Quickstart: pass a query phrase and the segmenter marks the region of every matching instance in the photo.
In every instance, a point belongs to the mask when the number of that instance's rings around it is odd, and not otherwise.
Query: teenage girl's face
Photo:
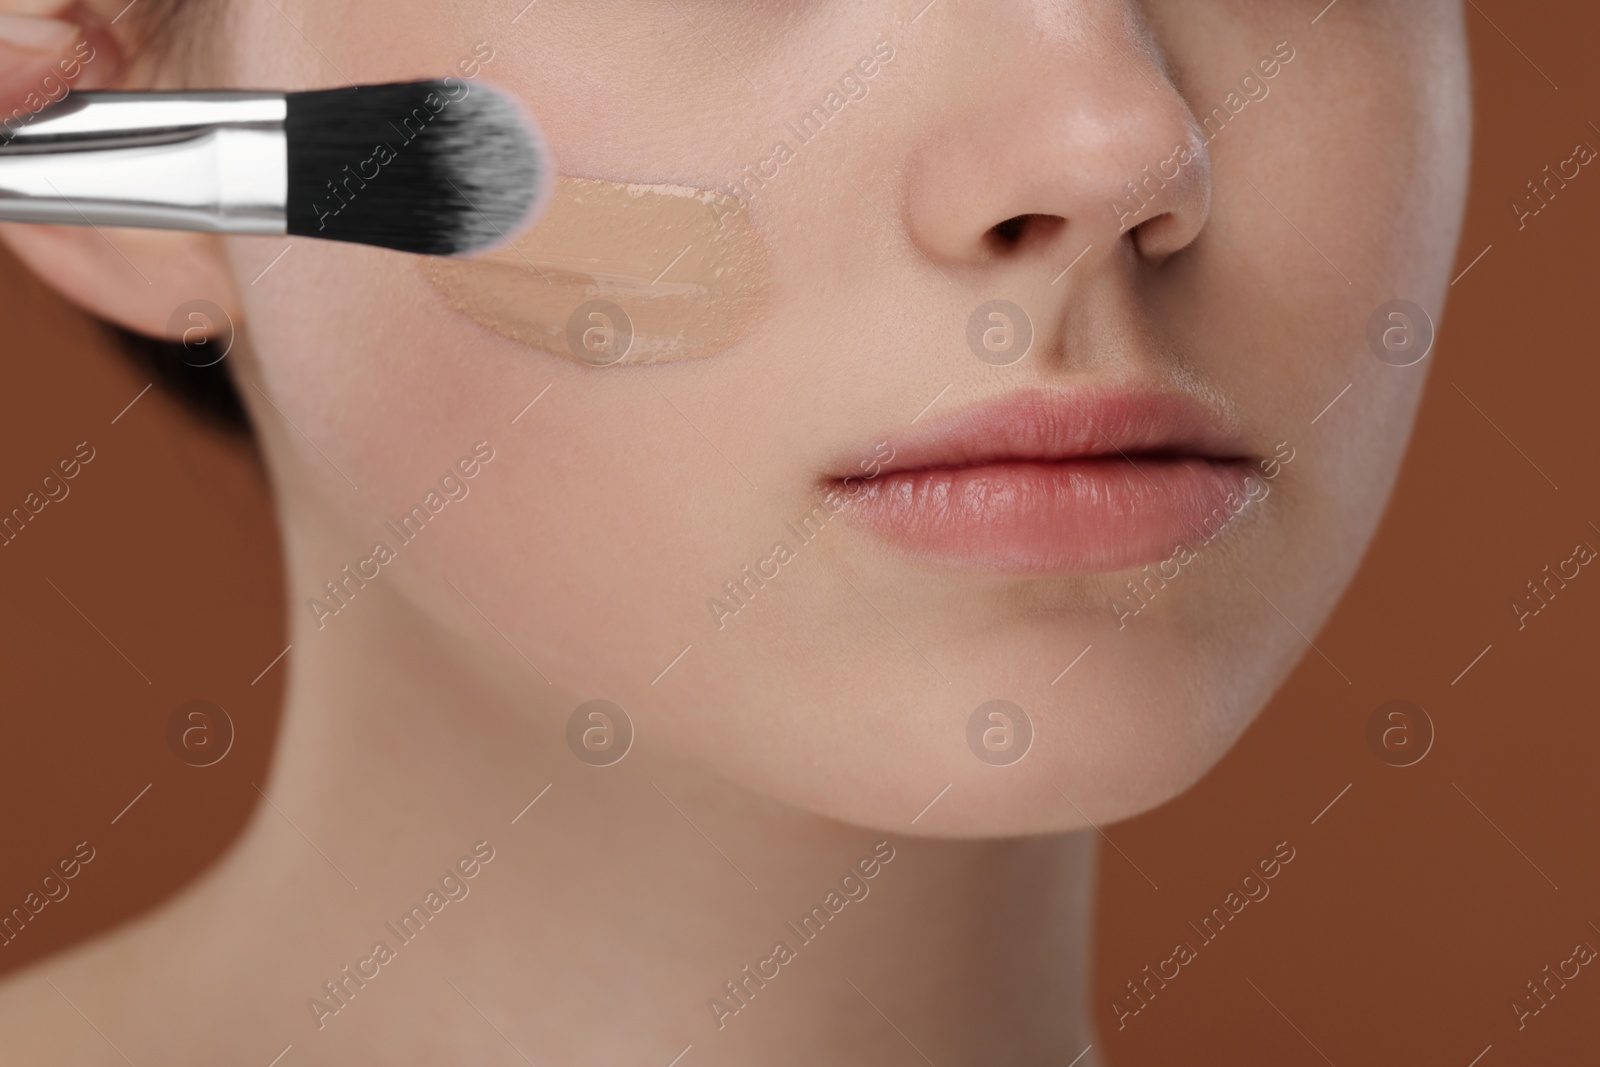
[[[515,694],[558,747],[580,702],[610,699],[629,714],[640,749],[680,757],[797,807],[877,827],[954,836],[1059,830],[1129,815],[1172,798],[1216,762],[1302,654],[1354,571],[1391,489],[1427,368],[1425,318],[1438,319],[1457,237],[1470,135],[1462,14],[1449,0],[1237,0],[534,0],[351,0],[233,9],[220,69],[238,86],[318,87],[449,75],[509,91],[538,119],[562,177],[543,222],[492,257],[462,265],[307,239],[252,285],[280,242],[229,242],[254,354],[241,369],[287,514],[292,601],[310,640],[329,640],[371,606],[357,591],[343,607],[322,586],[347,564],[383,583],[477,655],[509,658]],[[405,543],[398,520],[421,503],[426,529]],[[1314,666],[1329,687],[1348,682],[1320,658]]]

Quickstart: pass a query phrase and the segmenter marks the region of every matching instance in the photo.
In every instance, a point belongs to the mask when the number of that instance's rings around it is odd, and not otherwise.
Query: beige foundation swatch
[[[647,363],[709,356],[738,341],[763,314],[768,286],[766,248],[739,199],[708,190],[682,186],[629,184],[561,176],[543,216],[509,245],[472,258],[432,258],[425,269],[454,307],[507,337],[596,365]]]

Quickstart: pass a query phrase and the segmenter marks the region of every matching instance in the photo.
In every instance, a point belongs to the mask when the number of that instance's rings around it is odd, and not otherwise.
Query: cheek
[[[1194,285],[1178,302],[1197,346],[1194,357],[1264,432],[1304,440],[1312,450],[1284,469],[1283,488],[1266,506],[1293,510],[1313,543],[1326,546],[1344,536],[1352,556],[1364,545],[1393,478],[1432,357],[1405,369],[1379,362],[1367,340],[1368,325],[1381,305],[1400,298],[1417,303],[1439,325],[1464,206],[1470,136],[1464,51],[1457,20],[1430,3],[1389,32],[1344,24],[1331,39],[1307,43],[1274,81],[1272,94],[1249,111],[1212,146],[1217,188],[1210,228],[1192,274]],[[1336,67],[1316,62],[1318,54],[1334,48],[1348,58]]]
[[[261,389],[274,398],[276,411],[246,387],[247,398],[266,409],[259,415],[268,437],[282,437],[323,495],[338,506],[354,504],[353,482],[370,510],[381,513],[422,495],[474,441],[495,438],[499,408],[511,400],[496,388],[491,367],[473,357],[460,328],[419,275],[413,258],[344,243],[296,241],[292,251],[255,285],[240,285],[246,299],[245,320],[254,351],[265,354],[256,367]],[[229,248],[236,274],[247,282],[279,248],[235,241]]]
[[[626,370],[570,370],[545,356],[551,367],[535,377],[555,381],[549,393],[503,437],[504,447],[484,473],[468,506],[482,501],[471,535],[487,597],[502,599],[509,632],[519,634],[547,658],[541,666],[559,685],[643,697],[653,676],[688,644],[705,640],[709,617],[704,603],[746,564],[755,565],[745,485],[669,403]],[[664,382],[680,406],[693,407],[692,400]],[[527,551],[529,530],[538,530],[538,552]]]

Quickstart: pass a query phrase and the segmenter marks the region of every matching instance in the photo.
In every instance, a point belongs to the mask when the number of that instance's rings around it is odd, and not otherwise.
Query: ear
[[[240,299],[218,235],[145,229],[0,223],[0,238],[36,276],[91,314],[146,335],[179,339],[189,323],[168,327],[175,309],[193,300],[206,300],[220,307],[237,324],[240,320]],[[160,69],[160,61],[145,41],[139,9],[123,0],[80,0],[65,4],[58,0],[0,0],[0,14],[47,16],[77,25],[80,35],[38,79],[38,87],[20,87],[0,102],[0,114],[22,116],[72,92],[99,88],[142,89],[155,82],[181,84],[181,72]]]

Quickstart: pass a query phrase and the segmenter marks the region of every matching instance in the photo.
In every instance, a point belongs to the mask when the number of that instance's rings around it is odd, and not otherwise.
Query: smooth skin
[[[283,241],[113,231],[148,285],[92,229],[5,226],[3,239],[42,277],[92,312],[155,333],[184,300],[213,299],[245,328],[232,360],[277,495],[291,622],[286,708],[268,794],[305,836],[266,806],[217,868],[152,915],[11,979],[0,996],[0,1055],[21,1062],[122,1063],[105,1037],[136,1063],[263,1062],[292,1042],[294,1063],[648,1063],[719,1064],[1047,1064],[1116,1062],[1112,1012],[1088,998],[1094,830],[1172,799],[1216,764],[1292,667],[1352,576],[1392,487],[1427,369],[1378,362],[1364,337],[1374,308],[1400,297],[1440,314],[1464,203],[1471,114],[1461,10],[1454,0],[1344,0],[1332,8],[1300,0],[1006,0],[480,2],[226,0],[195,61],[147,55],[120,2],[91,2],[115,84],[313,87],[439,75],[489,41],[483,77],[518,95],[542,124],[563,174],[717,188],[756,160],[882,38],[896,53],[823,136],[803,146],[748,206],[771,252],[775,298],[759,328],[725,352],[692,363],[599,369],[509,341],[451,310],[411,257],[308,241],[253,286]],[[1292,449],[1270,493],[1123,628],[1111,607],[1129,572],[1025,577],[922,564],[845,520],[834,521],[720,630],[707,604],[878,443],[1014,391],[1070,385],[1155,385],[1188,390],[1226,409],[1256,456]],[[470,890],[319,1030],[310,1000],[479,839],[497,850]],[[871,889],[720,1029],[707,1005],[879,841],[896,850]],[[321,627],[310,601],[480,441],[494,449],[470,487]],[[572,709],[595,697],[616,701],[633,720],[635,747],[612,768],[583,765],[564,741]],[[997,369],[967,349],[967,317],[996,297],[1027,308],[1038,340],[1028,360]],[[967,717],[993,698],[1024,706],[1037,734],[1025,760],[997,769],[967,749]],[[1194,155],[1139,226],[1120,234],[1111,202],[1181,145]],[[1295,55],[1213,140],[1199,123],[1284,41]],[[55,15],[54,5],[0,0],[0,12]],[[1348,384],[1336,417],[1310,422]]]

